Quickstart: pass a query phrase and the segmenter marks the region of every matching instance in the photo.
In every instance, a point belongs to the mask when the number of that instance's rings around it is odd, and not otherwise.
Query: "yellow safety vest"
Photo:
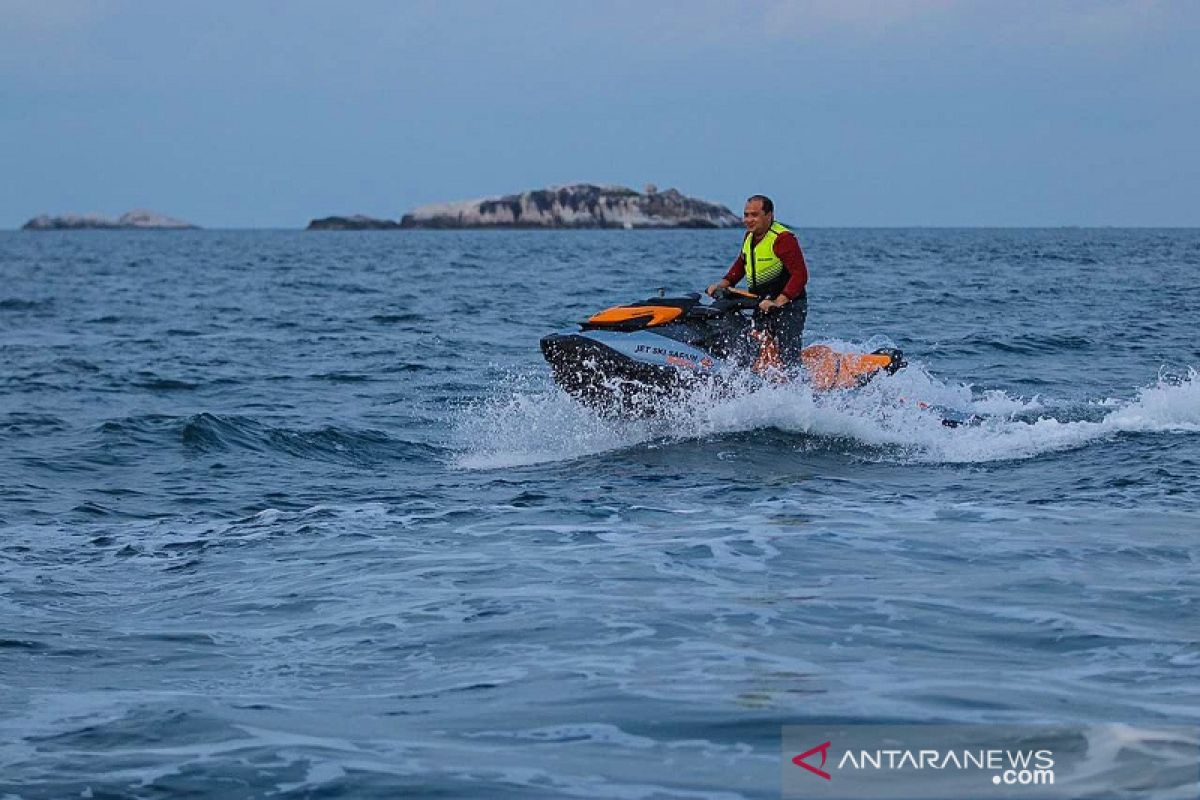
[[[774,245],[778,235],[791,231],[777,222],[772,224],[759,242],[753,243],[753,233],[747,232],[743,240],[742,252],[749,291],[758,294],[778,294],[786,284],[790,276],[783,263],[774,252]]]

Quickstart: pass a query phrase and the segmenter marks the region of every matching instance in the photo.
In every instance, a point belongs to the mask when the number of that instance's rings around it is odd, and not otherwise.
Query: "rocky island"
[[[197,229],[198,226],[148,210],[135,210],[122,214],[117,220],[97,214],[38,215],[21,226],[23,230],[62,230],[107,229],[123,230],[138,229],[168,230]]]
[[[391,220],[375,218],[362,215],[354,215],[350,216],[332,216],[310,220],[306,230],[384,230],[397,229],[401,227],[399,222]]]
[[[575,184],[497,197],[422,206],[405,215],[399,225],[406,228],[720,228],[740,226],[742,220],[724,206],[685,196],[674,188],[660,192],[651,184],[642,193],[625,187]]]

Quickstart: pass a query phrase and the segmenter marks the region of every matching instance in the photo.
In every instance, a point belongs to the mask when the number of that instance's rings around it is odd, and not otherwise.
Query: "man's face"
[[[764,235],[773,223],[773,213],[764,212],[761,200],[750,200],[745,205],[743,218],[746,229],[756,236]]]

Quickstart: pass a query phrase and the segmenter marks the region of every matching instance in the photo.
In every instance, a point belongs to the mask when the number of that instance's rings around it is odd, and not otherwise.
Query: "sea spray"
[[[815,393],[803,383],[778,384],[750,375],[717,388],[705,384],[662,405],[654,417],[632,418],[601,414],[550,385],[547,377],[539,373],[509,376],[504,389],[460,413],[455,422],[461,450],[457,465],[471,469],[504,467],[581,458],[659,440],[680,441],[772,428],[816,438],[858,442],[864,457],[931,463],[976,463],[1033,458],[1040,454],[1084,446],[1122,432],[1200,432],[1200,384],[1194,369],[1183,378],[1160,378],[1156,384],[1139,390],[1133,400],[1087,402],[1017,397],[997,389],[983,389],[940,381],[922,364],[916,363],[897,375],[883,376],[856,390]],[[1112,409],[1099,420],[1083,418],[1098,407]],[[946,419],[968,423],[947,426]]]

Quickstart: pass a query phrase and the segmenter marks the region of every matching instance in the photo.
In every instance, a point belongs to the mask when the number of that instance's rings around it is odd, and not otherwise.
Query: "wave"
[[[63,431],[69,427],[67,421],[55,415],[32,412],[10,412],[0,417],[0,439],[7,436],[20,437],[38,437]]]
[[[815,394],[803,385],[775,385],[749,381],[732,395],[699,389],[652,419],[617,419],[600,416],[553,386],[545,375],[509,376],[491,397],[463,410],[455,421],[459,468],[494,469],[570,460],[661,441],[684,441],[774,428],[820,440],[856,443],[865,457],[929,463],[977,463],[1034,458],[1047,453],[1078,448],[1122,434],[1200,433],[1200,375],[1192,368],[1183,376],[1160,375],[1156,383],[1138,390],[1132,399],[1060,400],[1016,397],[1000,390],[977,390],[967,385],[950,385],[935,378],[918,362],[896,375],[883,377],[856,391]],[[950,427],[946,421],[967,423]]]
[[[255,451],[280,453],[303,459],[364,466],[392,460],[407,460],[435,457],[440,451],[434,447],[415,442],[393,439],[381,431],[328,426],[317,429],[297,429],[268,425],[247,417],[227,417],[204,413],[190,418],[180,433],[186,446],[205,451],[246,449]]]
[[[43,299],[33,300],[16,297],[0,299],[0,311],[13,311],[17,312],[28,311],[42,311],[51,310],[54,305],[53,299]]]
[[[141,449],[161,446],[163,440],[181,443],[185,448],[197,453],[243,451],[290,456],[303,459],[360,466],[370,466],[390,461],[434,460],[441,455],[441,449],[431,445],[395,438],[377,430],[329,426],[313,429],[300,429],[268,424],[250,417],[234,415],[218,415],[205,412],[189,416],[145,415],[104,422],[99,429],[106,448],[125,446]]]
[[[1038,335],[1023,334],[1004,339],[999,339],[988,337],[968,337],[958,345],[966,351],[990,350],[1008,354],[1013,354],[1026,356],[1088,350],[1098,346],[1097,342],[1089,338],[1075,335],[1060,335],[1050,334]]]

